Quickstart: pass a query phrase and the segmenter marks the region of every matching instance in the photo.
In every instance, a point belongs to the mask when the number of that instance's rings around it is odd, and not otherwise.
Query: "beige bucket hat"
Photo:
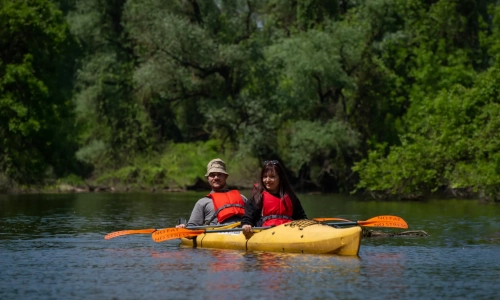
[[[207,172],[205,175],[206,178],[210,173],[222,173],[228,175],[228,174],[226,171],[226,165],[224,161],[219,158],[217,158],[210,161],[207,166]]]

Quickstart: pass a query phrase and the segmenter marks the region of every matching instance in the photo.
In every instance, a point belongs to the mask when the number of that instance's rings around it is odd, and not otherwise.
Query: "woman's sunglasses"
[[[272,164],[275,165],[279,163],[277,160],[273,160],[267,161],[268,160],[264,161],[264,165]]]

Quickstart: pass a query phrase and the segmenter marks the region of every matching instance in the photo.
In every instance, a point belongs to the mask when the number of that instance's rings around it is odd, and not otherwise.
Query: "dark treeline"
[[[166,188],[190,186],[203,174],[206,163],[216,156],[228,161],[233,185],[250,186],[262,160],[277,159],[283,162],[298,190],[316,189],[327,192],[365,191],[377,196],[417,197],[436,191],[445,191],[461,196],[477,195],[494,201],[500,197],[500,76],[498,59],[500,52],[500,6],[493,0],[430,1],[418,0],[376,0],[364,1],[304,0],[0,0],[0,182],[4,189],[16,185],[49,185],[57,182]]]

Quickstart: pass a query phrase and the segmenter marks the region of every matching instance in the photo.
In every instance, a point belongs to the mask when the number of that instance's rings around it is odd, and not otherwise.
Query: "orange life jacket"
[[[214,207],[215,213],[213,218],[217,217],[219,223],[221,223],[228,218],[236,215],[243,216],[244,214],[244,206],[245,204],[238,190],[232,190],[227,192],[215,192],[206,196],[212,199]]]
[[[289,196],[285,195],[284,199],[279,198],[273,195],[266,191],[262,193],[263,208],[262,209],[262,226],[268,226],[284,224],[292,221],[292,217],[293,211],[292,202]],[[286,207],[284,204],[285,201]]]

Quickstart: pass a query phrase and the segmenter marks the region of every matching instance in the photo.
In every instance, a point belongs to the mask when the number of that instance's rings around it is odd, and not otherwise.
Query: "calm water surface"
[[[299,196],[309,217],[339,217],[355,220],[366,220],[374,216],[388,214],[400,216],[406,220],[412,230],[425,230],[429,237],[365,238],[362,242],[359,257],[251,252],[184,248],[175,240],[162,243],[154,243],[149,235],[131,235],[108,240],[102,239],[106,233],[124,229],[159,228],[174,226],[180,216],[188,218],[195,201],[203,195],[198,193],[174,194],[77,194],[0,196],[0,299],[351,299],[500,299],[500,206],[480,203],[473,200],[432,200],[424,202],[386,202],[361,200],[338,195],[320,196]],[[398,232],[398,229],[385,229],[389,232]]]

